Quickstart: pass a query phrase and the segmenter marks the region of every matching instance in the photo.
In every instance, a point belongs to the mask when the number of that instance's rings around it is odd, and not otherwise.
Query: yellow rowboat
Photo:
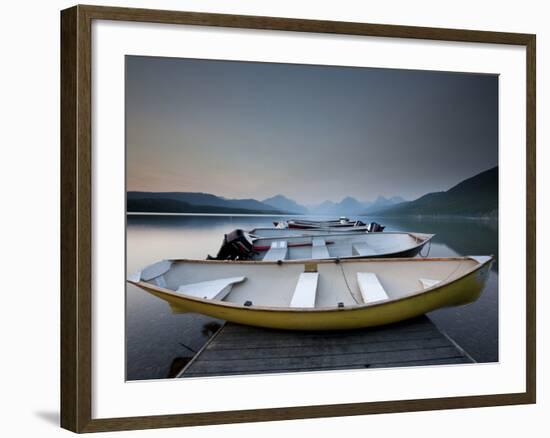
[[[442,307],[462,305],[477,300],[485,285],[492,260],[492,256],[472,256],[468,257],[434,258],[342,260],[268,262],[236,261],[165,260],[149,266],[129,277],[129,282],[166,301],[175,313],[194,312],[245,325],[292,330],[334,330],[359,328],[387,324],[414,317]]]

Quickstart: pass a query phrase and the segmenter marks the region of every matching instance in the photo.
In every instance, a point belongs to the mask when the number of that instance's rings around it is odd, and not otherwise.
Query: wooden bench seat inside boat
[[[363,301],[366,303],[372,303],[389,299],[389,297],[386,292],[375,273],[365,272],[357,272],[357,280]]]
[[[315,302],[317,290],[318,278],[319,274],[316,272],[305,272],[300,274],[295,290],[290,303],[290,307],[309,308],[315,307]]]
[[[225,278],[214,280],[188,284],[180,286],[177,291],[183,294],[200,298],[212,300],[223,300],[230,292],[234,284],[244,281],[247,277],[234,277],[230,278]]]
[[[263,258],[263,261],[272,261],[285,260],[287,256],[288,249],[286,241],[275,241],[271,243],[271,246]]]
[[[353,243],[352,246],[352,251],[353,255],[368,256],[376,255],[378,252],[367,244],[368,243]]]
[[[313,238],[312,241],[312,259],[320,259],[329,258],[330,256],[329,252],[327,248],[325,240],[321,238]]]

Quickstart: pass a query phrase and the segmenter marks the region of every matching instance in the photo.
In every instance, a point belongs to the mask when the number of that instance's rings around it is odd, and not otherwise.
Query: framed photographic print
[[[76,432],[104,431],[535,403],[535,35],[526,34],[88,6],[76,6],[61,12],[62,223],[61,426]]]

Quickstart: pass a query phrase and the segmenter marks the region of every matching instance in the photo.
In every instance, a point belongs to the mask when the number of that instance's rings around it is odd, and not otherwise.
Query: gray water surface
[[[498,225],[496,221],[461,219],[401,219],[373,218],[387,227],[386,231],[412,231],[436,234],[430,249],[429,256],[482,255],[494,255],[495,259],[487,286],[480,299],[474,303],[463,306],[437,310],[428,315],[439,327],[450,336],[478,362],[498,362]],[[165,302],[132,285],[128,285],[126,296],[126,342],[127,380],[157,379],[171,377],[183,366],[217,329],[222,322],[202,315],[190,313],[173,315]],[[131,273],[158,260],[172,258],[191,258],[204,259],[208,254],[215,255],[220,247],[224,234],[236,228],[248,229],[272,226],[272,221],[285,218],[271,216],[184,215],[127,215],[127,272]],[[358,217],[367,223],[374,219]]]

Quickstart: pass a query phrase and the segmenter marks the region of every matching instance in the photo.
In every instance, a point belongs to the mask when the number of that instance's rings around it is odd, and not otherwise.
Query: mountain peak
[[[320,204],[310,207],[310,211],[314,214],[331,215],[337,216],[344,215],[360,215],[362,214],[373,205],[377,206],[382,206],[391,205],[395,202],[379,195],[375,202],[361,201],[358,200],[354,197],[350,196],[346,196],[339,202],[325,201]]]
[[[277,194],[269,198],[262,200],[262,202],[268,203],[271,201],[287,201],[296,202],[281,194]]]
[[[272,197],[263,200],[262,203],[269,205],[273,207],[293,213],[300,214],[308,214],[308,209],[302,205],[299,204],[295,201],[281,194],[279,194]]]

